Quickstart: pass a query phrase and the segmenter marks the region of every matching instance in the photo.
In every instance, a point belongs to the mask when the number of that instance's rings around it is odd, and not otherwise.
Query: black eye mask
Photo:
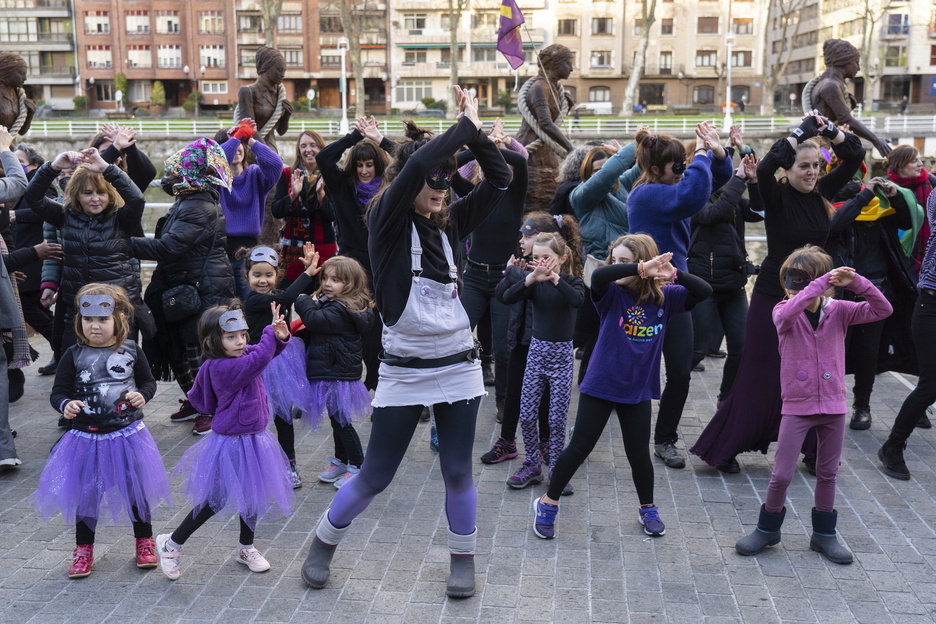
[[[672,170],[673,174],[678,175],[684,173],[687,167],[685,159],[680,161],[674,161],[672,165]]]
[[[784,286],[787,290],[799,291],[803,290],[813,280],[805,270],[790,267],[787,270],[785,275]]]
[[[441,170],[438,170],[426,175],[425,181],[430,188],[436,190],[448,190],[451,186],[451,180],[453,176],[453,173],[449,173]]]

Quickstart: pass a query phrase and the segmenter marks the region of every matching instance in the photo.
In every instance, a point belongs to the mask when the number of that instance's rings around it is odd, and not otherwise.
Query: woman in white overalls
[[[494,143],[482,132],[475,99],[457,86],[453,87],[460,110],[458,122],[437,138],[407,121],[407,141],[398,147],[395,162],[385,172],[382,190],[371,205],[367,220],[375,299],[384,324],[382,360],[374,402],[371,434],[361,471],[341,488],[319,523],[301,576],[313,588],[325,587],[334,550],[355,517],[389,485],[404,456],[425,405],[433,406],[440,443],[440,464],[445,485],[451,567],[446,593],[453,597],[470,597],[475,591],[474,565],[476,500],[471,457],[477,413],[484,390],[481,371],[466,313],[457,294],[460,242],[484,221],[501,199],[512,176]],[[473,151],[485,177],[468,195],[445,207],[451,177],[456,169],[454,154],[463,144]]]

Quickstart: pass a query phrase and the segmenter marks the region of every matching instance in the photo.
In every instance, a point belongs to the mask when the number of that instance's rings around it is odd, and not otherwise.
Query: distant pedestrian
[[[899,106],[899,115],[905,115],[907,110],[908,104],[908,98],[905,94],[900,101]]]

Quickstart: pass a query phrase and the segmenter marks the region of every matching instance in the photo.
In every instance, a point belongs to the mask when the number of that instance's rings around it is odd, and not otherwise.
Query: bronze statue
[[[282,136],[287,132],[291,115],[293,111],[291,102],[287,98],[283,81],[286,69],[285,59],[277,50],[264,46],[259,48],[256,54],[256,67],[258,78],[253,84],[241,87],[238,94],[238,103],[234,113],[234,121],[237,125],[243,118],[252,118],[258,125],[257,139],[262,141],[273,150],[278,152],[274,132]]]
[[[570,96],[562,87],[559,81],[568,78],[572,70],[572,53],[567,47],[560,44],[552,44],[541,50],[538,56],[539,71],[537,76],[526,81],[518,94],[518,107],[523,119],[516,138],[529,151],[529,188],[526,205],[526,211],[541,210],[548,211],[549,204],[555,193],[557,184],[556,179],[560,162],[573,147],[560,128],[563,119],[575,103]]]
[[[849,42],[839,39],[829,39],[824,42],[823,52],[826,69],[822,74],[807,83],[802,96],[804,112],[808,114],[813,108],[838,125],[848,124],[852,132],[870,142],[883,157],[890,153],[890,147],[885,140],[875,135],[851,114],[857,103],[853,95],[846,90],[845,79],[853,79],[860,68],[860,51]]]
[[[9,52],[0,52],[0,125],[7,127],[12,135],[25,135],[29,129],[36,110],[35,102],[27,98],[23,87],[27,74],[27,64],[19,55]]]

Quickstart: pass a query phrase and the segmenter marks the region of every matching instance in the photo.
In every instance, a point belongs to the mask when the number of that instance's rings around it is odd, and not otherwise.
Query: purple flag
[[[525,21],[523,16],[515,0],[502,0],[500,15],[500,27],[498,33],[497,50],[503,54],[512,68],[516,69],[524,63],[524,55],[520,31],[520,27]]]

